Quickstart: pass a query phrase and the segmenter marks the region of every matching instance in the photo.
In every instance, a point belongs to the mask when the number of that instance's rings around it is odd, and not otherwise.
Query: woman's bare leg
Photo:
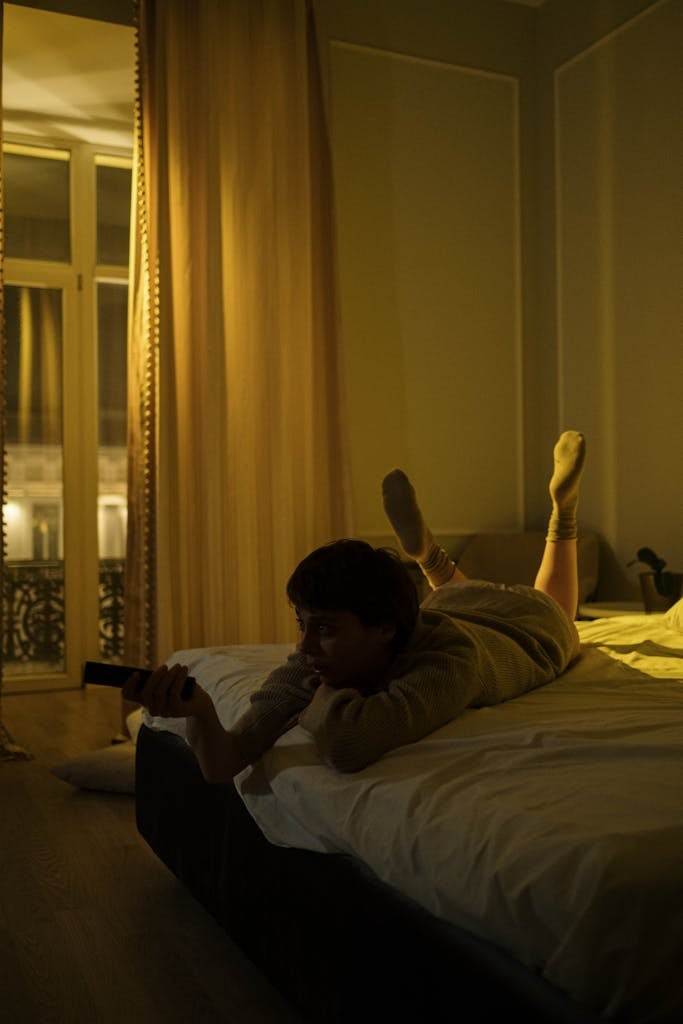
[[[433,590],[455,580],[466,578],[443,548],[437,544],[430,530],[425,523],[418,505],[414,489],[406,475],[400,470],[396,469],[387,475],[382,482],[382,491],[384,508],[404,553],[417,562]]]
[[[578,602],[577,540],[546,541],[546,544],[539,569],[534,583],[534,587],[554,598],[571,620],[575,620]]]
[[[585,439],[581,433],[566,430],[560,437],[554,449],[554,472],[549,487],[552,505],[544,553],[534,586],[555,599],[572,621],[575,617],[578,601],[577,532],[577,513],[580,480],[585,458]],[[448,583],[466,578],[445,550],[437,544],[421,513],[413,487],[405,474],[397,468],[384,478],[382,488],[384,508],[404,553],[416,561],[433,589]]]
[[[555,599],[572,621],[575,617],[578,603],[577,524],[577,511],[579,495],[579,487],[585,459],[585,440],[582,434],[575,431],[565,431],[557,441],[554,451],[554,471],[549,487],[552,505],[544,552],[534,586]]]

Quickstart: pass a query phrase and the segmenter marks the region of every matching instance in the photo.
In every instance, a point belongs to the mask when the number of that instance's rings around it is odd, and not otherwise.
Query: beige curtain
[[[137,194],[130,338],[131,442],[127,611],[128,658],[155,662],[182,648],[237,642],[288,641],[295,635],[283,588],[294,565],[312,547],[351,532],[341,410],[342,396],[334,256],[331,170],[312,13],[304,0],[140,0],[138,34]]]

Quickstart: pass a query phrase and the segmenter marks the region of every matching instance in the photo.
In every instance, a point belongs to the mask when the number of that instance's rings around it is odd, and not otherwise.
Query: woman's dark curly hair
[[[365,626],[395,625],[397,631],[391,646],[396,652],[405,645],[415,626],[419,605],[416,587],[396,551],[386,548],[374,548],[363,541],[344,539],[323,546],[314,550],[299,563],[287,583],[286,592],[291,605],[297,609],[335,611],[345,610],[353,612]]]

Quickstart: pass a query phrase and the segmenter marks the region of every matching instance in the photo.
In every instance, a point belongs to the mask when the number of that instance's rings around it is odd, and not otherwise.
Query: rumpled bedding
[[[683,634],[669,627],[665,615],[639,615],[577,623],[583,646],[579,660],[555,682],[502,705],[470,710],[421,741],[395,750],[361,772],[344,776],[321,763],[311,738],[300,726],[289,731],[262,759],[239,776],[235,783],[248,809],[271,843],[327,852],[346,852],[364,860],[378,876],[434,913],[505,949],[575,999],[608,1018],[652,1024],[683,1019],[683,973],[680,969],[683,931]],[[185,662],[214,698],[220,719],[227,728],[244,711],[251,693],[292,648],[288,644],[178,651],[168,660]],[[184,721],[145,718],[148,725],[184,734]]]

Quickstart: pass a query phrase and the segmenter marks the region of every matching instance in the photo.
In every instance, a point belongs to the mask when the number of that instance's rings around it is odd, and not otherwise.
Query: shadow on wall
[[[637,575],[627,569],[626,564],[621,562],[608,542],[602,535],[598,534],[600,569],[598,586],[596,594],[596,601],[630,601],[637,602],[642,600],[642,596]]]

